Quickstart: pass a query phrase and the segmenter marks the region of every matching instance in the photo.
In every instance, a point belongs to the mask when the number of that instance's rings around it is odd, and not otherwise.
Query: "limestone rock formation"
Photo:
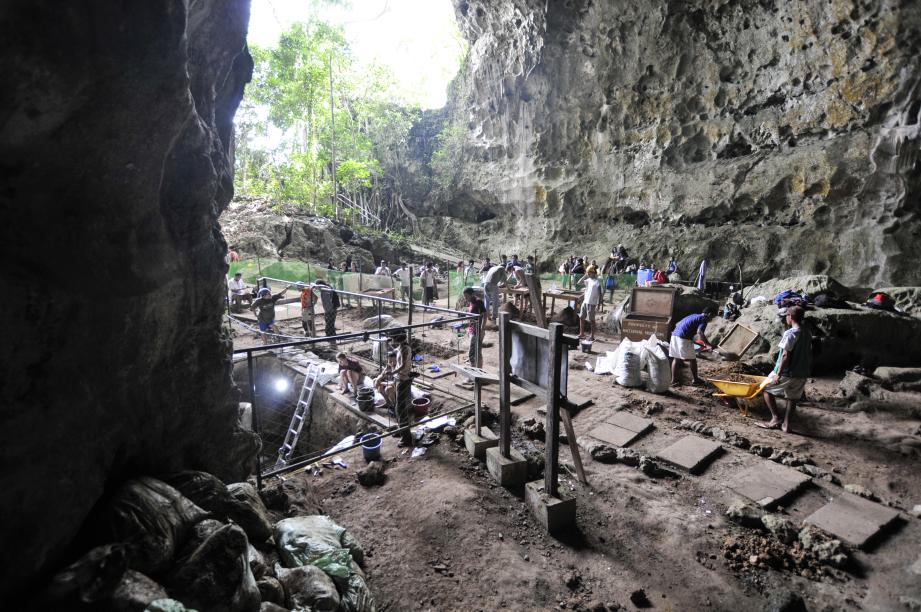
[[[104,492],[129,475],[204,468],[231,483],[248,474],[257,439],[237,427],[237,407],[230,376],[229,344],[221,330],[226,246],[216,220],[232,196],[232,119],[253,65],[244,43],[249,13],[249,0],[153,0],[137,3],[63,3],[44,0],[10,0],[0,8],[0,61],[6,73],[0,97],[0,235],[6,292],[0,306],[5,337],[0,346],[0,425],[5,437],[0,449],[0,509],[6,553],[0,563],[0,592],[23,588],[62,561],[79,527]]]
[[[585,0],[454,0],[461,28],[472,46],[445,117],[441,143],[460,141],[449,171],[411,184],[411,205],[423,230],[458,245],[479,244],[478,255],[538,251],[546,262],[577,251],[599,256],[621,241],[636,255],[665,265],[669,249],[677,250],[683,271],[694,270],[702,257],[711,259],[712,277],[728,277],[740,259],[751,276],[828,273],[848,285],[919,284],[921,173],[918,162],[921,124],[921,3],[897,0],[780,2],[776,0],[609,1]],[[438,139],[418,139],[432,144],[420,156],[437,158]]]

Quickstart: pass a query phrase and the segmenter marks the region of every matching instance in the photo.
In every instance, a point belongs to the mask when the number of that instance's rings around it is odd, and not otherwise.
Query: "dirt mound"
[[[860,295],[855,294],[853,290],[843,285],[833,278],[826,275],[806,275],[768,280],[745,289],[746,298],[752,298],[760,295],[771,299],[780,292],[786,290],[793,290],[805,295],[814,296],[825,293],[833,293],[841,297],[853,299],[860,299]]]

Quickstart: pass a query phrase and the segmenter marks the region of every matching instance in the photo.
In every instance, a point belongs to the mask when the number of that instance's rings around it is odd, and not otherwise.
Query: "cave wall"
[[[688,272],[706,255],[718,277],[729,273],[741,259],[750,275],[828,273],[855,285],[921,283],[916,263],[921,255],[921,167],[918,162],[921,103],[921,3],[908,0],[803,0],[711,0],[630,2],[623,0],[454,0],[458,19],[471,48],[462,73],[454,84],[448,121],[465,127],[467,136],[453,189],[416,198],[416,213],[426,215],[424,229],[457,245],[481,243],[477,255],[538,251],[543,258],[556,260],[572,252],[600,258],[621,241],[637,256],[663,265],[672,249]],[[471,210],[495,212],[496,217],[480,224],[470,222]]]
[[[237,405],[231,382],[230,344],[221,331],[226,245],[215,220],[232,196],[232,119],[253,66],[245,45],[250,0],[152,0],[131,3],[103,1],[89,3],[13,0],[0,7],[0,62],[6,71],[0,93],[0,244],[5,294],[0,304],[4,340],[0,345],[0,466],[0,514],[3,518],[4,554],[0,566],[0,591],[22,588],[64,559],[78,529],[102,494],[126,475],[198,467],[231,481],[246,476],[259,442],[237,427]]]

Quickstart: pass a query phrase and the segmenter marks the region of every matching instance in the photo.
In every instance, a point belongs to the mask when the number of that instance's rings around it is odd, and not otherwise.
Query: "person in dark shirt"
[[[279,293],[272,295],[270,291],[267,287],[262,287],[257,294],[257,298],[251,304],[250,309],[256,313],[260,333],[264,344],[269,344],[269,333],[279,334],[275,321],[275,304],[282,299],[288,288],[287,286]]]
[[[325,332],[326,336],[336,336],[336,325],[337,311],[340,306],[340,300],[338,295],[324,280],[318,279],[315,284],[315,289],[320,292],[320,298],[324,312]],[[337,341],[331,340],[332,344],[335,345]]]
[[[672,384],[678,386],[678,369],[681,363],[688,363],[695,385],[705,382],[698,375],[696,356],[694,345],[694,338],[699,335],[704,344],[712,349],[712,345],[706,336],[705,331],[707,324],[716,314],[715,308],[707,307],[702,313],[689,315],[680,320],[676,325],[672,334],[669,349],[669,355],[672,359]]]
[[[764,399],[772,417],[770,421],[758,425],[769,430],[779,428],[786,433],[790,431],[790,419],[798,401],[803,395],[806,380],[811,373],[812,357],[812,338],[808,329],[803,325],[805,311],[800,305],[788,308],[785,318],[789,328],[785,331],[779,344],[780,351],[774,368],[765,382]],[[786,400],[786,409],[782,423],[779,417],[775,398],[782,398]]]
[[[463,294],[469,304],[468,311],[471,314],[478,315],[476,319],[472,320],[468,327],[467,333],[470,338],[470,344],[468,352],[468,357],[470,365],[474,367],[482,367],[482,345],[481,341],[483,328],[485,324],[487,310],[483,300],[477,297],[472,287],[468,287],[464,289]]]
[[[356,393],[364,377],[363,369],[358,359],[349,356],[344,352],[339,352],[336,356],[339,373],[339,390],[344,394],[348,394],[350,383],[352,388],[352,393]]]

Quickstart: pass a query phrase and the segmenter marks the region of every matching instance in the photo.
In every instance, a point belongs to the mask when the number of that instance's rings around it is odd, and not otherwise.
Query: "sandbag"
[[[295,567],[308,564],[317,565],[329,574],[348,578],[350,561],[363,562],[363,551],[358,543],[346,530],[324,515],[313,515],[284,519],[275,524],[274,537],[281,560],[285,567]]]
[[[249,544],[245,533],[239,525],[227,524],[210,532],[203,540],[193,540],[168,577],[167,582],[170,593],[176,593],[182,601],[203,612],[211,611],[252,612],[258,611],[261,597],[249,564]]]
[[[176,552],[185,540],[192,526],[207,517],[207,512],[179,493],[176,489],[161,481],[150,477],[141,477],[126,482],[115,494],[102,513],[110,540],[125,542],[127,546],[129,567],[143,573],[153,575],[166,568]]]
[[[144,612],[153,601],[169,598],[166,590],[160,585],[145,575],[133,570],[128,570],[123,577],[108,603],[109,608],[115,612]]]
[[[376,606],[372,595],[367,585],[364,573],[361,570],[356,563],[352,562],[351,567],[352,571],[347,582],[343,585],[342,583],[337,583],[340,589],[340,609],[346,612],[375,612]]]
[[[654,393],[665,393],[669,388],[672,381],[670,364],[667,355],[660,344],[656,336],[652,335],[645,343],[643,349],[647,371],[649,375],[646,386],[647,391]]]
[[[289,569],[276,565],[276,576],[284,588],[286,595],[285,605],[290,609],[305,608],[319,612],[333,612],[337,610],[340,603],[340,597],[336,587],[332,580],[324,571],[313,565],[306,565]]]
[[[228,484],[227,489],[235,504],[228,509],[227,518],[239,524],[254,543],[258,545],[268,539],[272,533],[272,526],[267,508],[253,485],[247,482]]]
[[[641,354],[643,343],[639,342],[633,342],[625,338],[621,343],[617,350],[617,354],[613,373],[617,384],[627,387],[638,387],[642,385],[641,368]]]
[[[108,544],[94,548],[63,570],[54,575],[49,584],[40,597],[42,607],[51,608],[77,607],[78,603],[92,603],[108,598],[117,589],[127,570],[127,550],[123,544]]]

